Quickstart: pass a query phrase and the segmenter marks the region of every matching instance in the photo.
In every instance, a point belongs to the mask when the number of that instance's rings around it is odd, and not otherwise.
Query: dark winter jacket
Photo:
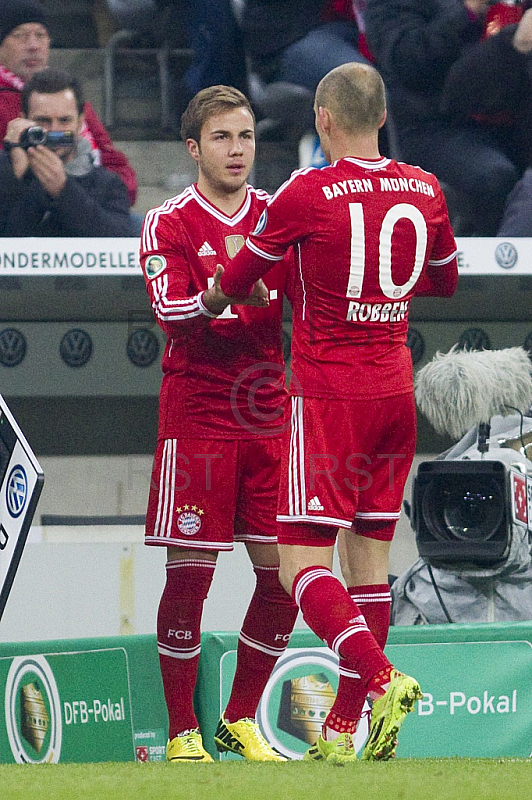
[[[441,103],[442,112],[450,119],[459,123],[472,117],[488,125],[506,128],[519,143],[517,150],[523,153],[523,166],[532,166],[532,54],[524,54],[513,48],[513,39],[517,25],[510,25],[502,29],[499,33],[469,47],[450,69],[442,92]]]
[[[290,45],[307,35],[312,30],[320,24],[322,13],[326,4],[325,0],[308,0],[304,3],[299,0],[247,0],[244,11],[242,25],[244,33],[246,51],[252,58],[275,55],[280,53]]]
[[[367,42],[387,87],[388,98],[395,125],[403,129],[442,121],[441,97],[446,77],[451,67],[469,45],[480,40],[482,33],[482,23],[469,15],[462,0],[368,0],[365,14]]]
[[[89,166],[82,175],[68,175],[65,187],[56,199],[48,195],[30,170],[19,181],[14,175],[9,154],[1,151],[0,156],[0,237],[36,236],[41,237],[126,237],[132,235],[128,194],[125,184],[117,175],[102,167]]]

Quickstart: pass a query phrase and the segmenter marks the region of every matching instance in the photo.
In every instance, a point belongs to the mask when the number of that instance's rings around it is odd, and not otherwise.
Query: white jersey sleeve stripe
[[[298,177],[306,174],[317,169],[316,167],[306,167],[292,172],[291,176],[278,188],[276,192],[272,195],[267,204],[270,205],[275,199],[281,193]]]
[[[429,259],[428,263],[435,266],[444,265],[450,262],[457,257],[459,251],[455,250],[452,254],[442,259]]]
[[[189,319],[211,313],[206,310],[202,310],[199,299],[199,295],[182,300],[174,301],[168,301],[166,294],[168,287],[168,276],[165,276],[157,280],[153,286],[154,298],[152,305],[154,312],[159,319],[165,322],[172,321],[185,321]]]
[[[269,261],[280,261],[284,258],[284,254],[279,256],[274,256],[262,250],[252,243],[247,238],[246,243],[247,248],[256,255],[260,257]]]
[[[203,291],[196,296],[199,307],[202,314],[210,318],[217,318],[217,314],[213,313],[204,305],[202,297],[204,293]]]
[[[149,210],[146,214],[143,228],[141,245],[143,251],[158,250],[157,227],[160,216],[165,214],[172,213],[176,208],[180,208],[188,203],[193,197],[189,187],[181,194],[176,197],[168,199],[160,206],[154,209]]]

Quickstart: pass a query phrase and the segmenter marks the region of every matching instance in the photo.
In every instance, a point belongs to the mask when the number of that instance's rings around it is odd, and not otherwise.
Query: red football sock
[[[369,629],[358,607],[340,581],[326,568],[319,566],[312,566],[301,571],[294,580],[292,592],[297,604],[300,606],[305,620],[309,626],[337,655],[345,660],[347,668],[358,672],[366,686],[382,670],[386,669],[390,664]]]
[[[159,658],[165,697],[169,718],[169,740],[184,731],[198,727],[198,722],[194,711],[193,700],[200,652],[201,622],[204,601],[208,594],[216,563],[198,558],[193,559],[169,561],[166,565],[167,578],[159,606],[157,622],[157,634]]]
[[[339,733],[346,729],[346,720],[357,722],[361,716],[367,694],[367,686],[355,672],[349,670],[344,659],[341,659],[338,689],[335,702],[323,726],[324,738],[334,738],[334,732]],[[374,584],[347,588],[348,592],[364,617],[368,626],[379,646],[383,650],[387,640],[390,621],[391,596],[388,584]]]
[[[286,649],[298,612],[297,606],[278,581],[278,567],[267,567],[255,566],[254,570],[256,575],[256,587],[240,632],[238,645],[236,670],[229,701],[224,713],[224,718],[230,723],[246,717],[253,718],[263,691],[278,658]]]
[[[390,624],[391,598],[390,588],[388,584],[375,584],[353,587],[348,587],[348,592],[363,614],[369,627],[380,647],[384,649],[387,641]]]

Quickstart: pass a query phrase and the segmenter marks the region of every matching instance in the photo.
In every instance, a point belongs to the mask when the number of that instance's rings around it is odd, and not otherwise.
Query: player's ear
[[[329,134],[331,125],[331,116],[329,111],[326,107],[319,106],[317,115],[319,123],[321,130],[328,134]]]
[[[200,156],[200,152],[199,143],[195,139],[189,138],[185,143],[188,151],[192,158],[197,162]]]
[[[381,120],[379,125],[379,129],[383,127],[385,123],[387,117],[387,113],[386,109],[385,109]]]

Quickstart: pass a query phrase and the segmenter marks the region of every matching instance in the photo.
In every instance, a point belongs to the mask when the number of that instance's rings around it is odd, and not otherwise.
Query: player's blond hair
[[[317,107],[327,108],[333,116],[339,128],[349,134],[377,130],[381,123],[386,109],[385,88],[382,79],[377,70],[369,65],[354,62],[344,64],[330,71],[318,84],[315,98]]]
[[[255,116],[248,98],[241,92],[233,87],[225,85],[214,85],[200,91],[190,101],[181,118],[181,128],[180,132],[182,140],[193,139],[199,143],[203,125],[211,117],[238,108],[244,108],[249,111],[255,125]]]

